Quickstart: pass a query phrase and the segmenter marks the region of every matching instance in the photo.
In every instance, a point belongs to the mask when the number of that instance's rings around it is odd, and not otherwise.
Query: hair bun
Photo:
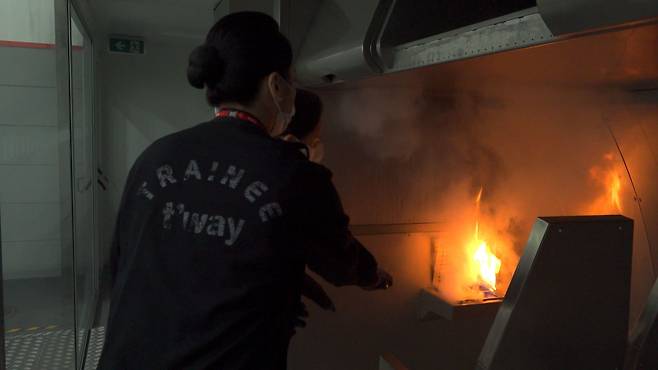
[[[194,49],[190,55],[187,72],[188,81],[194,88],[202,89],[206,86],[215,86],[222,78],[224,71],[224,64],[216,48],[210,45],[204,44]]]

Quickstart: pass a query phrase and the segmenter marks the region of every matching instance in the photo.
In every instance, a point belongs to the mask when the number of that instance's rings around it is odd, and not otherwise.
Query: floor
[[[9,334],[25,333],[31,331],[46,329],[50,330],[58,328],[72,328],[74,319],[73,312],[73,288],[70,280],[59,278],[36,278],[28,279],[4,280],[4,295],[5,327]]]
[[[74,370],[74,356],[75,358],[73,329],[74,311],[71,281],[59,278],[38,278],[40,279],[4,280],[5,334],[5,349],[7,370]],[[88,341],[87,357],[84,370],[95,370],[102,350],[105,330],[103,326],[107,316],[107,303],[103,303],[98,306],[96,321],[97,326],[90,331]],[[80,338],[84,337],[85,331],[80,331]],[[108,298],[100,301],[107,302]],[[81,340],[78,345],[83,345]]]
[[[44,330],[26,334],[7,335],[6,340],[6,356],[7,370],[74,370],[74,363],[73,330],[65,329],[61,330]],[[105,327],[99,327],[91,330],[87,350],[87,357],[85,361],[84,370],[96,370],[104,342]]]

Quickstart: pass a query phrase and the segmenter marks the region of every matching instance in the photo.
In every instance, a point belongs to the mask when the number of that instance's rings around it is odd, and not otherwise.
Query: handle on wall
[[[104,191],[106,191],[109,184],[109,179],[108,177],[104,175],[104,173],[100,167],[99,168],[98,166],[97,171],[98,176],[97,183],[101,188]]]

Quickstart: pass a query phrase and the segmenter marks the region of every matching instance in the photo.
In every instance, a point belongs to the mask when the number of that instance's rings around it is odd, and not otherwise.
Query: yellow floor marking
[[[53,330],[58,328],[60,326],[56,325],[50,325],[45,327],[35,326],[29,327],[24,329],[22,328],[16,328],[7,330],[6,333],[11,334],[19,332],[24,330],[27,331],[36,331],[41,329],[48,330]]]

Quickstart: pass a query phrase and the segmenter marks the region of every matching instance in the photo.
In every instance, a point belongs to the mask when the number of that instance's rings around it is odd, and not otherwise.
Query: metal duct
[[[288,31],[294,45],[298,45],[296,66],[299,80],[305,85],[316,86],[394,72],[557,41],[567,34],[588,32],[629,22],[646,20],[658,16],[658,0],[474,0],[465,5],[459,2],[427,0],[406,1],[396,0],[303,0],[289,0],[291,17],[281,17],[289,23],[282,28]]]

